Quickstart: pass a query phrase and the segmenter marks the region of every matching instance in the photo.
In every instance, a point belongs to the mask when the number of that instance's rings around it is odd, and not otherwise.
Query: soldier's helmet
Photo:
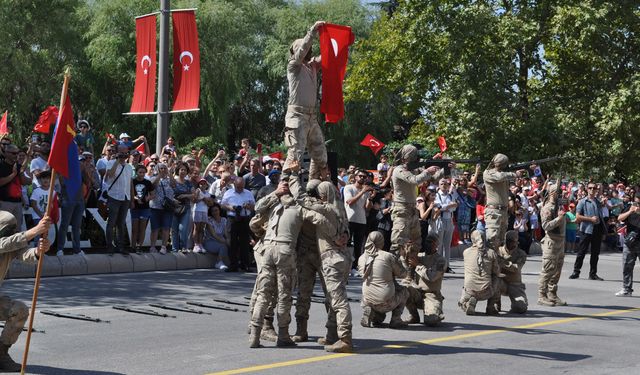
[[[289,55],[289,59],[292,59],[294,55],[294,51],[295,51],[301,47],[304,41],[303,39],[296,39],[291,45],[289,50],[290,54]]]
[[[402,160],[405,162],[410,162],[414,161],[418,159],[418,150],[415,146],[408,144],[410,145],[405,145],[399,150],[398,155],[395,159]]]
[[[485,247],[485,237],[483,233],[480,231],[476,230],[471,233],[471,239],[473,246],[482,251]]]
[[[514,230],[510,230],[506,232],[505,239],[505,244],[512,242],[518,242],[518,232],[517,232]]]
[[[555,184],[549,184],[546,189],[546,194],[544,197],[543,201],[543,205],[553,202],[558,198],[557,195],[557,185]]]
[[[16,233],[17,227],[17,221],[14,215],[9,212],[5,211],[0,211],[0,238],[10,236]]]
[[[509,161],[508,157],[503,154],[499,153],[495,155],[491,161],[491,163],[494,167],[499,168],[505,167],[508,165]]]

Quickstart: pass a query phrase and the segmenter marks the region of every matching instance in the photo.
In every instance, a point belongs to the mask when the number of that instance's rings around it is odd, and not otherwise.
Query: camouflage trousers
[[[328,314],[327,328],[330,332],[335,328],[340,339],[352,337],[352,316],[347,294],[346,285],[351,267],[351,258],[346,251],[334,250],[329,250],[321,253],[322,270],[327,290],[326,296],[329,300],[331,308]]]
[[[291,321],[291,317],[290,313],[292,302],[292,293],[296,277],[296,263],[295,250],[287,243],[270,242],[265,244],[266,249],[262,261],[262,266],[257,277],[257,295],[251,318],[251,325],[255,327],[263,327],[264,318],[274,295],[277,295],[277,307],[276,312],[278,320],[278,327],[282,328],[288,327]]]
[[[319,278],[325,297],[328,294],[325,281],[322,272],[322,266],[319,253],[317,248],[308,248],[299,253],[297,265],[298,269],[298,289],[295,316],[297,320],[308,320],[311,301],[316,279],[316,274]],[[325,298],[325,307],[328,312],[330,308],[329,299]]]
[[[256,245],[254,253],[254,258],[256,262],[258,274],[259,274],[262,268],[262,263],[264,255],[264,243],[260,242],[260,244]],[[266,311],[264,317],[273,319],[274,315],[275,306],[277,305],[277,289],[276,292],[271,295],[268,302],[268,306]],[[256,277],[251,297],[249,309],[250,316],[252,317],[255,305],[257,298],[257,293],[259,277]]]
[[[470,309],[475,310],[476,305],[478,301],[487,300],[487,312],[497,310],[497,306],[492,302],[495,302],[496,298],[500,298],[500,292],[497,287],[497,280],[494,280],[492,287],[487,289],[483,291],[469,291],[463,288],[462,294],[458,304],[463,311],[466,312]]]
[[[393,316],[399,315],[398,316],[402,315],[402,313],[409,297],[410,296],[408,288],[401,285],[394,280],[395,288],[395,293],[393,297],[383,303],[374,304],[366,303],[367,296],[363,296],[362,307],[369,306],[374,312],[385,314],[385,313],[393,311]]]
[[[508,225],[508,213],[506,209],[501,210],[489,208],[486,208],[485,213],[485,218],[486,238],[488,246],[498,252],[498,248],[504,244],[506,232]]]
[[[444,320],[443,303],[444,298],[440,291],[435,292],[429,291],[425,291],[419,288],[414,283],[408,287],[409,293],[409,298],[407,301],[407,309],[410,311],[417,311],[418,309],[422,309],[424,313],[424,321],[428,324],[435,324],[443,320]]]
[[[524,283],[508,283],[502,279],[498,279],[497,284],[499,292],[491,299],[490,304],[494,305],[498,311],[501,311],[501,296],[509,296],[511,303],[511,312],[522,314],[526,312],[528,308],[528,301],[525,290],[526,288]]]
[[[284,174],[290,172],[291,164],[295,162],[301,166],[303,153],[307,150],[311,161],[309,169],[309,179],[320,179],[320,172],[327,167],[327,152],[322,132],[320,128],[316,117],[315,110],[308,110],[301,107],[289,106],[285,119],[285,127],[284,142],[288,149],[287,156],[283,169]]]
[[[556,293],[558,288],[558,282],[560,278],[562,269],[564,262],[564,252],[555,256],[543,256],[542,261],[542,270],[541,270],[538,288],[540,294],[548,295],[546,293]]]
[[[0,335],[0,343],[10,346],[16,342],[22,330],[29,315],[29,310],[25,304],[19,301],[13,300],[7,296],[0,296],[0,320],[5,322],[5,326]]]
[[[412,242],[412,249],[416,255],[421,250],[421,229],[418,216],[418,212],[414,204],[394,203],[391,214],[391,219],[393,223],[391,238],[391,245],[390,249],[392,253],[398,255],[400,250],[408,243]]]

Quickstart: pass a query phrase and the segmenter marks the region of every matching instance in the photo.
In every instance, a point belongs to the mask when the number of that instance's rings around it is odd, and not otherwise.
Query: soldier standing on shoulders
[[[50,220],[48,216],[43,217],[37,225],[25,232],[17,233],[17,221],[14,215],[6,211],[0,211],[0,283],[3,281],[13,260],[18,259],[24,262],[34,263],[49,250],[49,242],[45,237],[39,240],[37,248],[28,248],[29,242],[37,237],[49,232]],[[17,340],[29,315],[29,310],[24,303],[14,300],[7,296],[0,296],[0,320],[5,321],[5,326],[0,335],[0,369],[9,372],[17,372],[21,371],[21,365],[13,361],[8,353],[9,349]]]
[[[486,192],[485,219],[486,236],[488,245],[495,251],[504,244],[506,231],[508,223],[509,183],[522,175],[522,171],[512,172],[506,172],[505,170],[509,162],[508,156],[499,153],[494,156],[489,165],[483,174]]]

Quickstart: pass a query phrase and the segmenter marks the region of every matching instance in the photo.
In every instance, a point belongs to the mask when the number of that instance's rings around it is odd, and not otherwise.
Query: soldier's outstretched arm
[[[292,51],[293,55],[292,59],[296,64],[301,64],[309,51],[312,45],[314,37],[318,34],[320,27],[326,23],[322,21],[317,21],[309,30],[303,39],[302,44],[298,46]]]

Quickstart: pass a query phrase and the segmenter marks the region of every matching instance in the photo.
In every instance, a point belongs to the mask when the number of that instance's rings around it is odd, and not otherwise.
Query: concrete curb
[[[126,256],[119,254],[108,255],[102,254],[56,256],[46,256],[43,263],[42,277],[54,276],[72,276],[88,274],[143,272],[163,270],[178,270],[204,268],[213,268],[216,257],[210,254],[180,253],[160,254],[133,254]],[[26,263],[16,260],[10,266],[7,278],[35,278],[36,268],[36,263]]]

